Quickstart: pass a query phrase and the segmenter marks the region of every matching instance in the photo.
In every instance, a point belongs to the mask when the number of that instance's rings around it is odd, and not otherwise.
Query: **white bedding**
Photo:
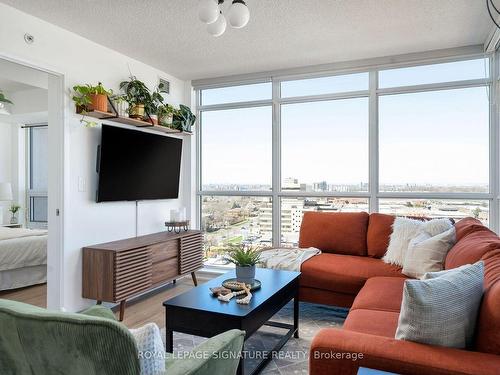
[[[0,228],[0,243],[0,271],[10,270],[25,267],[43,265],[47,265],[47,231],[35,230],[32,231],[25,229]]]

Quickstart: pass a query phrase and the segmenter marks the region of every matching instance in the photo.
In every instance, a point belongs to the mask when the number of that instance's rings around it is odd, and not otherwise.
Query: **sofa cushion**
[[[476,333],[475,350],[493,354],[500,355],[500,264],[500,250],[496,250],[489,253],[483,257],[484,266],[485,290],[479,313],[478,322],[476,328]]]
[[[500,355],[500,283],[497,283],[485,292],[479,314],[478,323],[476,329],[476,335],[475,348],[477,351]]]
[[[383,260],[366,257],[323,253],[308,260],[302,264],[301,271],[300,285],[307,287],[321,289],[350,294],[357,294],[369,278],[376,276],[387,276],[404,277],[398,267],[384,263]]]
[[[451,269],[459,267],[466,264],[472,264],[480,260],[488,252],[496,249],[500,249],[500,241],[497,235],[483,226],[484,229],[477,230],[464,235],[462,230],[462,237],[458,240],[458,229],[457,232],[457,243],[451,248],[446,257],[445,264],[445,269]]]
[[[500,281],[500,248],[489,252],[482,257],[484,264],[484,278],[485,286],[484,284],[485,289],[488,289],[495,284]]]
[[[392,225],[396,216],[377,213],[372,213],[369,217],[369,221],[367,235],[367,255],[371,257],[379,258],[383,257],[387,249],[389,242],[389,238],[392,232]]]
[[[350,310],[365,309],[385,311],[399,312],[401,307],[402,297],[405,278],[397,277],[374,277],[369,279],[356,297]]]
[[[462,219],[455,224],[456,234],[457,241],[461,240],[462,238],[471,233],[478,231],[491,231],[487,227],[482,224],[479,220],[471,217],[466,218]]]
[[[334,213],[312,212],[305,212],[303,218],[300,230],[299,247],[303,248],[314,247],[326,252],[354,255],[366,255],[366,240],[369,216],[366,212],[352,213]]]
[[[387,337],[394,337],[398,324],[399,313],[390,311],[372,310],[358,309],[350,312],[345,321],[342,329],[368,334]]]

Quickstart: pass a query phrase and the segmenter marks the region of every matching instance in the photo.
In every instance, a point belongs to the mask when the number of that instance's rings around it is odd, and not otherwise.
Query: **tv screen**
[[[111,126],[103,125],[98,171],[99,175],[97,202],[122,201],[130,201],[178,198],[182,147],[182,140],[175,138]]]

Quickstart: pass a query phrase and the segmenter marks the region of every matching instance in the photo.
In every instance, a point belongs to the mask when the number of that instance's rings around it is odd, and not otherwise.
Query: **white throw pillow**
[[[424,221],[423,224],[423,230],[429,234],[432,237],[444,232],[454,227],[451,221],[447,218],[441,218],[437,219],[433,219],[428,221]]]
[[[422,232],[416,237],[410,241],[409,247],[406,253],[402,272],[409,277],[422,278],[426,272],[435,272],[443,270],[444,261],[448,252],[455,243],[455,228],[453,227],[446,231],[433,236],[426,232]]]
[[[424,222],[419,220],[411,219],[400,217],[396,217],[393,224],[393,232],[392,232],[386,254],[382,258],[384,262],[397,265],[403,268],[405,253],[408,248],[410,241],[422,232]]]
[[[136,341],[138,347],[138,351],[141,370],[141,375],[156,375],[165,373],[165,362],[166,354],[164,349],[159,327],[154,323],[149,323],[139,328],[130,330]]]

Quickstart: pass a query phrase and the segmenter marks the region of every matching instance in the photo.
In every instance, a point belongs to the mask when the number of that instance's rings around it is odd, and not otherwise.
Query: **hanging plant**
[[[13,103],[13,102],[6,98],[2,90],[0,88],[0,103],[14,104]]]

